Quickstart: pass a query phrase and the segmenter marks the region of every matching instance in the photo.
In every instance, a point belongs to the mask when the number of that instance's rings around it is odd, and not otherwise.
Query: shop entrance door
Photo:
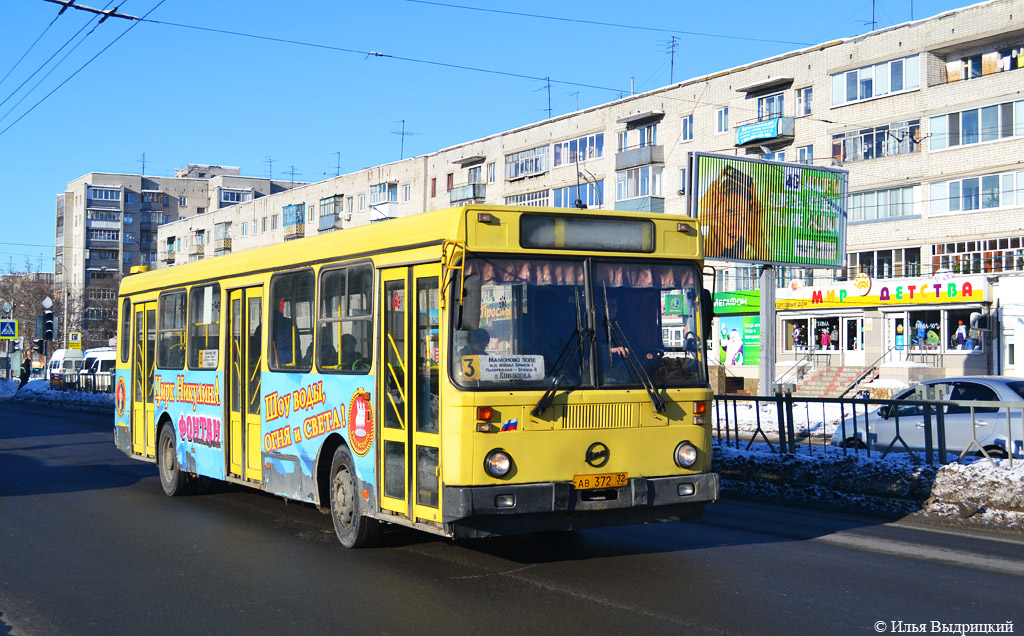
[[[842,323],[843,327],[841,336],[844,359],[844,366],[852,366],[861,367],[865,364],[864,355],[864,319],[859,318],[843,318]]]
[[[884,314],[885,335],[884,352],[889,352],[886,357],[886,361],[903,361],[907,360],[908,347],[908,335],[906,329],[906,319],[905,314]]]

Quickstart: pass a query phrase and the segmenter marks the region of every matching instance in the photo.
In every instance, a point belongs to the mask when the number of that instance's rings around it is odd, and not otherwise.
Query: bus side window
[[[157,343],[157,366],[162,369],[183,369],[185,361],[186,298],[186,293],[183,289],[160,294]]]
[[[367,373],[370,367],[370,353],[372,349],[372,324],[373,268],[369,263],[324,271],[321,276],[320,305],[318,320],[318,365],[322,371],[331,372]]]
[[[220,287],[216,284],[197,286],[191,289],[189,301],[191,307],[189,326],[188,357],[189,369],[214,369],[218,366],[220,323]]]
[[[272,369],[286,371],[307,371],[311,369],[313,337],[312,320],[312,310],[314,299],[314,276],[311,269],[275,276],[271,281],[271,307],[272,311],[268,347],[269,361]]]

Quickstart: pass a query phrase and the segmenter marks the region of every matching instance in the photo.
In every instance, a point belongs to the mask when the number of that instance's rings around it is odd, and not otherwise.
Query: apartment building
[[[176,263],[183,248],[192,259],[465,203],[475,202],[688,214],[690,208],[687,158],[696,150],[769,160],[842,167],[849,171],[847,261],[843,270],[783,268],[778,272],[777,358],[781,367],[798,360],[827,331],[826,353],[835,365],[868,365],[884,358],[896,363],[916,359],[937,374],[1015,371],[1015,326],[1024,312],[1015,277],[1024,269],[1024,0],[992,0],[935,16],[798,50],[557,117],[392,164],[372,168],[159,227],[160,266]],[[726,295],[758,288],[757,267],[718,261],[717,293]],[[730,373],[756,378],[757,368],[750,356]],[[960,323],[971,329],[971,339],[958,334]],[[848,302],[814,302],[831,296]],[[924,325],[924,342],[918,343],[919,323]]]
[[[55,288],[66,295],[69,330],[83,332],[83,343],[86,348],[107,345],[115,329],[117,287],[121,276],[136,265],[154,265],[157,258],[157,226],[181,219],[213,213],[241,203],[257,200],[285,191],[292,183],[240,175],[239,167],[190,164],[170,177],[91,172],[68,183],[64,192],[56,196]]]

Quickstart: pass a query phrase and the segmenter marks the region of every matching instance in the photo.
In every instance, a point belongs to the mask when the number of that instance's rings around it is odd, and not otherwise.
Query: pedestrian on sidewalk
[[[19,390],[26,384],[30,376],[31,372],[31,361],[30,357],[26,357],[23,361],[21,366],[20,379]]]

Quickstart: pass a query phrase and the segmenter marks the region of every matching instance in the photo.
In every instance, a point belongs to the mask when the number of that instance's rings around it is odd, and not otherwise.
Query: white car
[[[946,404],[943,414],[947,452],[958,454],[969,448],[971,453],[979,453],[980,446],[992,457],[1007,458],[1011,452],[1015,458],[1024,457],[1024,427],[1021,422],[1024,411],[1024,379],[999,376],[966,376],[925,381],[922,385],[940,387],[945,395],[944,400],[960,404]],[[915,398],[914,387],[895,395],[894,400],[907,400],[905,405],[883,405],[868,409],[866,427],[864,410],[857,408],[856,426],[852,415],[847,415],[830,440],[833,446],[863,449],[869,447],[874,451],[907,451],[920,452],[925,450],[924,408]],[[932,448],[938,450],[937,419],[934,409],[931,414]],[[966,402],[1015,402],[1011,405],[987,405],[974,407],[972,436],[972,408]],[[897,440],[897,421],[900,438],[906,445]]]

